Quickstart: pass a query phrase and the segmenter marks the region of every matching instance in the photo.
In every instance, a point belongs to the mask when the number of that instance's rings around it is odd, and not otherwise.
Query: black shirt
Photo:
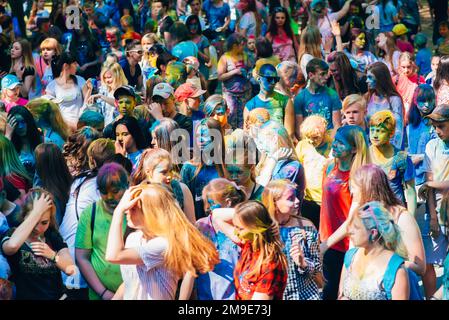
[[[63,285],[61,272],[54,262],[46,258],[34,254],[28,244],[24,243],[18,251],[14,255],[10,256],[5,255],[11,268],[12,274],[11,281],[15,283],[16,287],[16,300],[57,300],[63,295]],[[45,239],[48,246],[57,252],[64,248],[67,248],[67,244],[63,240],[59,232],[49,229],[45,233]],[[7,241],[15,230],[11,228],[1,242],[1,248],[3,248],[3,243]]]
[[[120,64],[128,81],[128,85],[132,86],[138,89],[140,89],[136,87],[138,86],[138,80],[142,73],[142,72],[140,67],[138,63],[135,67],[135,73],[133,77],[131,74],[129,61],[125,58],[123,58],[120,62]]]

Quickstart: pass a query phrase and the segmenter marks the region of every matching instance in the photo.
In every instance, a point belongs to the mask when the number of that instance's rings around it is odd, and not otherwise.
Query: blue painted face
[[[374,75],[370,72],[368,72],[367,75],[366,84],[367,82],[368,89],[370,89],[372,90],[376,88],[376,85],[377,81]]]
[[[334,140],[332,144],[332,152],[334,157],[337,158],[342,158],[347,156],[351,154],[352,148],[350,145],[342,135],[337,134],[334,139]]]
[[[207,199],[209,206],[209,210],[211,211],[215,209],[221,208],[221,206],[218,202],[217,204],[213,199],[209,198]]]
[[[205,125],[200,125],[197,130],[197,141],[199,148],[203,151],[209,150],[213,147],[213,143],[209,128]]]
[[[265,75],[261,75],[259,81],[261,90],[267,92],[271,93],[273,91],[276,84],[279,80],[279,78],[276,72],[268,70],[266,70],[264,74]]]

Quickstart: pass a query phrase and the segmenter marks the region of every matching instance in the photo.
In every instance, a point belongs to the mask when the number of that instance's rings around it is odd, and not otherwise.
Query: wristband
[[[52,259],[51,260],[51,261],[56,263],[56,259],[57,253],[56,251]]]
[[[100,296],[102,299],[103,297],[107,290],[108,292],[108,289],[107,289],[106,287]]]

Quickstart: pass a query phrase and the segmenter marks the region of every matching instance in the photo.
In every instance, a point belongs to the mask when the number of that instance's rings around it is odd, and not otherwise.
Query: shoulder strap
[[[394,285],[396,277],[396,274],[399,268],[403,265],[404,261],[404,259],[398,255],[397,254],[393,254],[389,262],[383,278],[383,286],[389,300],[392,298],[391,291]]]
[[[92,206],[91,217],[91,236],[92,246],[93,244],[94,228],[95,223],[96,207],[96,202],[94,202]]]
[[[359,248],[354,247],[354,248],[349,249],[346,253],[344,257],[344,265],[347,270],[350,266],[352,262],[354,256],[358,249]]]

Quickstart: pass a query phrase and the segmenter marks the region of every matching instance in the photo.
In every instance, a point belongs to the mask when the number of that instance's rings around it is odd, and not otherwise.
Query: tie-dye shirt
[[[220,262],[214,267],[213,271],[204,274],[200,274],[196,280],[197,296],[198,300],[235,300],[235,289],[233,276],[233,272],[238,261],[240,252],[240,247],[224,234],[214,229],[210,216],[197,220],[196,225],[201,232],[209,239],[213,242],[219,254]]]
[[[311,93],[308,88],[305,88],[299,92],[299,94],[295,98],[294,103],[295,115],[301,115],[304,117],[315,114],[319,115],[325,118],[328,123],[327,129],[333,129],[333,122],[332,118],[333,112],[340,111],[342,107],[341,102],[338,95],[336,91],[330,88],[326,87],[322,87],[317,89],[315,93]]]
[[[272,97],[262,101],[258,94],[246,103],[245,108],[250,111],[256,108],[263,108],[267,110],[270,115],[270,119],[278,122],[283,125],[284,123],[285,109],[289,100],[289,97],[279,93],[275,92]]]

